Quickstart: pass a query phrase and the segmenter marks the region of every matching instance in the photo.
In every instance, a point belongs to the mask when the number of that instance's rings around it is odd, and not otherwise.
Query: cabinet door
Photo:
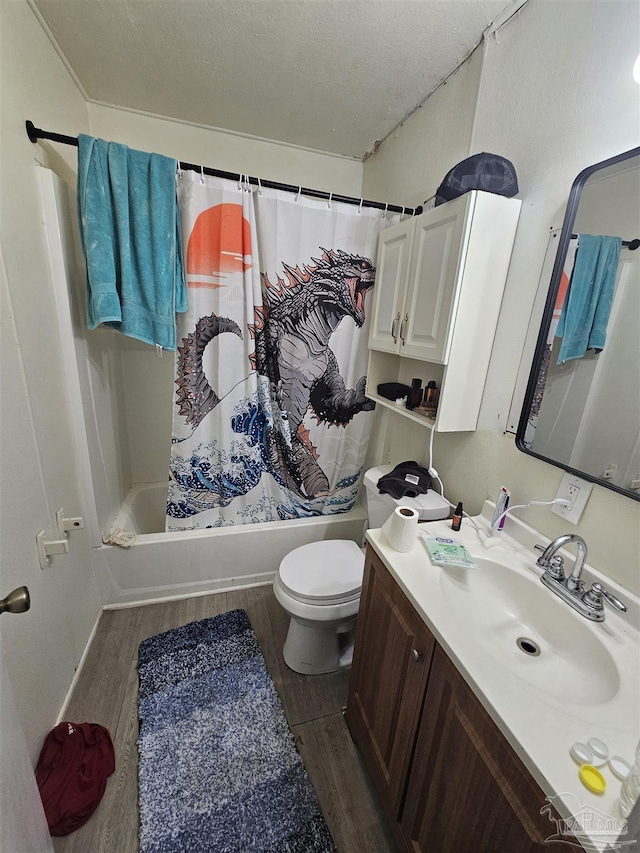
[[[390,816],[397,818],[405,788],[406,776],[415,738],[435,640],[381,561],[369,547],[362,594],[346,717],[352,735],[359,747],[368,770],[378,788]]]
[[[471,853],[475,851],[486,853],[541,853],[550,849],[543,839],[555,833],[555,825],[539,811],[546,804],[544,795],[440,647],[436,647],[401,820],[401,828],[409,849],[415,853]]]
[[[415,230],[402,329],[400,354],[446,365],[457,304],[459,286],[464,264],[464,256],[476,193],[466,194],[444,206],[427,211],[414,219]]]
[[[414,220],[410,219],[388,229],[379,236],[374,295],[374,306],[368,346],[372,349],[397,353],[400,345],[399,336],[407,279],[409,272]]]

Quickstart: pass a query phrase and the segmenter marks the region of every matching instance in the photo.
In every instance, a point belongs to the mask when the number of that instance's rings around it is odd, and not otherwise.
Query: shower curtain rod
[[[314,189],[257,178],[243,174],[224,171],[185,162],[179,161],[179,167],[183,170],[190,170],[209,175],[239,182],[246,182],[255,186],[282,190],[288,192],[301,194],[306,196],[382,210],[386,212],[396,212],[406,215],[416,215],[423,211],[422,205],[414,208],[351,197]],[[43,130],[34,126],[33,122],[28,119],[25,123],[27,136],[32,143],[36,143],[40,139],[45,139],[64,144],[78,147],[78,138]]]

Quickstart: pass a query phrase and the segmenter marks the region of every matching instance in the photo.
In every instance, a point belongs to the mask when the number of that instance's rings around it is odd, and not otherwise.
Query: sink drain
[[[540,647],[532,640],[524,637],[520,637],[517,641],[517,646],[525,653],[531,656],[539,656],[541,653]]]

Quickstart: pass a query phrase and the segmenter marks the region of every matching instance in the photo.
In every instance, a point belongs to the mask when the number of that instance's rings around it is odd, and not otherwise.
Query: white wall
[[[154,151],[183,161],[287,183],[359,197],[361,191],[362,163],[356,160],[231,133],[227,133],[115,108],[91,104],[88,106],[92,135],[114,140],[142,150]],[[175,388],[172,352],[158,357],[154,348],[135,340],[116,335],[111,343],[119,349],[129,465],[129,480],[133,483],[167,480],[168,475],[172,416]]]
[[[483,51],[478,47],[465,63],[408,119],[394,130],[372,156],[365,161],[362,192],[367,197],[415,207],[434,194],[447,171],[469,154],[471,143],[482,65]]]
[[[494,497],[503,483],[512,490],[514,503],[555,497],[563,471],[517,451],[513,436],[503,434],[550,228],[561,224],[571,183],[582,168],[640,144],[639,90],[630,73],[640,49],[639,6],[634,2],[551,2],[531,0],[486,44],[471,145],[457,159],[482,150],[505,155],[517,169],[523,207],[482,405],[477,433],[435,436],[435,465],[442,475],[450,500],[463,500],[468,511],[478,512],[485,497]],[[640,503],[595,485],[579,526],[569,529],[584,536],[589,546],[589,562],[635,592],[640,592],[638,561]],[[444,111],[441,104],[427,104],[404,125],[418,120],[425,131],[412,137],[413,149],[404,149],[401,165],[393,164],[394,184],[387,182],[386,171],[375,167],[389,140],[365,163],[364,192],[375,195],[379,185],[390,195],[416,177],[415,163],[429,157],[424,148],[432,146],[428,129]],[[391,414],[386,451],[393,462],[416,455],[426,460],[428,436]],[[526,510],[526,519],[550,538],[566,531],[568,524],[542,507]],[[462,97],[454,85],[437,91],[442,98],[451,98],[450,113],[457,114]],[[440,138],[438,145],[457,150],[458,125],[452,124],[450,140]],[[441,149],[429,152],[441,157]]]
[[[120,142],[129,146],[166,155],[183,161],[227,171],[246,173],[256,177],[359,197],[362,178],[362,163],[354,159],[333,154],[324,153],[240,134],[211,129],[141,113],[94,104],[88,104],[91,133],[95,136]]]
[[[25,119],[70,134],[89,129],[84,101],[24,0],[10,0],[2,3],[1,79],[2,83],[0,209],[2,224],[2,371],[0,465],[0,565],[1,595],[5,595],[15,586],[26,583],[31,590],[32,610],[22,615],[3,614],[1,625],[4,653],[31,760],[35,763],[44,736],[54,723],[100,609],[86,529],[72,533],[70,555],[54,558],[51,567],[41,571],[36,557],[35,536],[39,529],[50,529],[57,508],[62,506],[70,517],[83,514],[69,414],[61,344],[55,320],[56,308],[43,232],[38,170],[49,154],[45,148],[30,144],[24,130]],[[76,151],[64,152],[64,157],[49,148],[51,165],[73,182]]]

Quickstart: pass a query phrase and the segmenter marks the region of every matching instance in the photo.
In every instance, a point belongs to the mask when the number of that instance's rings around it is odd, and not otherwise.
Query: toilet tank
[[[435,520],[448,518],[450,509],[449,504],[438,493],[431,489],[425,494],[412,498],[408,497],[397,499],[388,494],[380,494],[377,487],[377,483],[380,478],[392,471],[395,466],[390,464],[375,467],[365,472],[364,481],[367,496],[368,522],[369,529],[381,528],[397,506],[410,506],[418,512],[420,520]]]

